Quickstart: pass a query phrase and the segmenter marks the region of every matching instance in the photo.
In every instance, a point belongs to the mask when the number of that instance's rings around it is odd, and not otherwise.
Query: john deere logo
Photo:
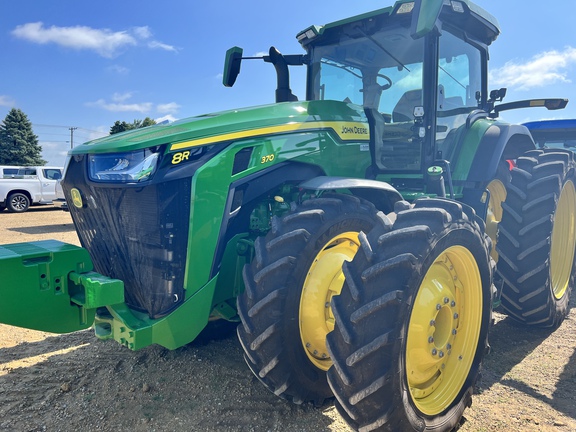
[[[74,188],[70,191],[72,198],[73,204],[78,208],[82,208],[83,206],[83,202],[82,198],[81,193],[78,189]]]

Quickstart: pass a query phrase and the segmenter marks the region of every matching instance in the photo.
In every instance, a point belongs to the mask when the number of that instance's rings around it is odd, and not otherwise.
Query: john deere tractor
[[[67,332],[93,326],[98,339],[113,339],[135,351],[155,343],[173,350],[194,340],[210,321],[221,319],[238,322],[238,334],[248,366],[263,384],[275,394],[296,403],[310,402],[319,405],[335,394],[338,410],[353,427],[363,430],[449,430],[457,425],[470,399],[487,347],[493,301],[499,301],[514,318],[527,323],[554,327],[565,317],[574,275],[576,181],[573,153],[560,150],[537,150],[527,128],[495,120],[506,109],[539,106],[551,109],[564,108],[566,99],[546,99],[501,104],[506,89],[489,91],[487,80],[488,47],[500,33],[495,18],[468,0],[398,1],[390,7],[322,26],[311,26],[296,36],[306,53],[286,56],[273,47],[262,59],[274,66],[277,74],[276,104],[209,114],[111,136],[83,144],[70,151],[62,184],[82,248],[52,241],[0,246],[1,322],[53,332]],[[232,87],[240,71],[244,52],[236,46],[227,52],[223,84]],[[306,92],[300,102],[290,89],[289,68],[307,68]]]

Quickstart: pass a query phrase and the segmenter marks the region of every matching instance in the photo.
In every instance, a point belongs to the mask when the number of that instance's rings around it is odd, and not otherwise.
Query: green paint
[[[242,268],[251,259],[253,240],[269,229],[272,215],[282,215],[298,192],[296,184],[279,185],[267,191],[251,209],[249,225],[236,230],[226,244],[219,245],[228,227],[226,214],[231,184],[268,171],[272,168],[293,163],[310,166],[329,176],[363,178],[371,162],[367,132],[348,132],[356,126],[366,130],[368,119],[362,107],[342,101],[315,101],[288,102],[203,115],[105,137],[76,147],[69,152],[79,160],[88,161],[87,155],[121,153],[161,146],[162,163],[151,179],[160,171],[169,179],[171,174],[185,171],[190,162],[184,152],[217,143],[219,150],[190,171],[190,196],[176,198],[190,201],[189,226],[185,267],[173,271],[184,271],[185,301],[165,316],[154,319],[124,303],[124,283],[93,272],[93,265],[85,249],[52,241],[0,246],[0,263],[1,285],[0,320],[8,324],[55,332],[68,332],[93,326],[98,339],[114,339],[134,351],[155,343],[173,350],[194,340],[213,315],[236,321],[235,297],[243,291]],[[410,2],[403,0],[390,7],[325,25],[310,27],[297,36],[304,46],[326,42],[357,22],[381,19],[383,23],[393,23],[399,7]],[[453,180],[466,180],[483,135],[493,122],[484,119],[476,122],[469,130],[462,126],[458,147],[445,156],[452,161]],[[429,34],[441,18],[442,0],[421,0],[414,34],[419,37]],[[407,173],[382,173],[376,178],[397,185],[414,184],[423,178],[423,173],[412,170]],[[411,201],[425,195],[423,181],[419,187],[398,186],[404,198]],[[462,0],[463,4],[497,29],[497,21],[467,0]],[[384,141],[391,143],[400,138],[388,130]],[[412,138],[414,129],[402,129],[404,141]],[[107,205],[90,201],[88,187],[85,205]],[[400,19],[403,23],[412,18],[410,11]],[[245,155],[247,160],[238,165],[238,155]],[[232,53],[242,53],[238,47]],[[114,187],[133,187],[127,184]]]
[[[152,344],[157,344],[169,349],[175,349],[193,341],[208,323],[216,282],[216,277],[194,295],[190,297],[173,312],[166,316],[158,319],[151,319],[146,315],[129,308],[124,304],[112,305],[107,307],[108,313],[97,316],[95,320],[95,332],[97,337],[103,340],[112,339],[132,350],[138,350]]]
[[[0,246],[0,271],[1,277],[0,294],[3,298],[0,302],[0,322],[11,325],[24,327],[32,329],[57,333],[66,333],[91,327],[94,317],[94,310],[87,310],[75,303],[71,303],[71,296],[76,294],[76,299],[80,297],[82,289],[67,277],[70,272],[81,274],[92,270],[92,263],[86,250],[76,246],[53,240]]]

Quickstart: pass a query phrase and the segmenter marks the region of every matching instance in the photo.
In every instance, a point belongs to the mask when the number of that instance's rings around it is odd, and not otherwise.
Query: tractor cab
[[[370,129],[370,149],[373,162],[365,176],[386,180],[398,189],[426,192],[425,178],[429,168],[437,166],[450,173],[450,162],[458,157],[456,143],[462,135],[463,126],[486,108],[488,102],[487,77],[488,46],[499,34],[498,24],[492,16],[466,1],[458,1],[437,5],[435,11],[413,2],[398,2],[392,7],[320,27],[311,27],[298,34],[297,38],[308,53],[309,60],[307,95],[308,100],[337,100],[359,105],[364,108]],[[433,168],[429,177],[435,178]],[[429,180],[429,189],[434,183]]]
[[[477,147],[460,150],[472,125],[479,119],[485,119],[502,110],[530,106],[527,102],[494,106],[505,96],[505,88],[489,92],[487,81],[488,47],[501,32],[495,18],[468,0],[445,2],[410,1],[400,0],[393,6],[325,25],[308,27],[296,36],[307,53],[303,55],[282,55],[272,46],[269,55],[260,58],[274,65],[278,76],[276,102],[290,102],[296,100],[289,86],[289,66],[307,65],[306,101],[338,101],[362,112],[366,126],[339,131],[361,141],[368,137],[371,162],[363,177],[387,182],[397,189],[410,201],[422,195],[445,195],[446,188],[452,198],[463,198],[467,194],[462,185],[468,181]],[[256,57],[242,57],[242,49],[235,47],[227,52],[223,84],[232,87],[240,70],[241,60]],[[485,190],[486,180],[496,174],[489,169],[470,189],[476,191]],[[534,144],[527,138],[513,150],[517,153],[529,150]],[[345,109],[332,104],[334,112],[328,113],[326,108],[318,115],[338,117]],[[484,121],[473,142],[478,143],[478,136],[483,136],[489,124]],[[469,203],[478,209],[479,195],[475,192]],[[482,161],[491,166],[498,166],[498,161]]]

